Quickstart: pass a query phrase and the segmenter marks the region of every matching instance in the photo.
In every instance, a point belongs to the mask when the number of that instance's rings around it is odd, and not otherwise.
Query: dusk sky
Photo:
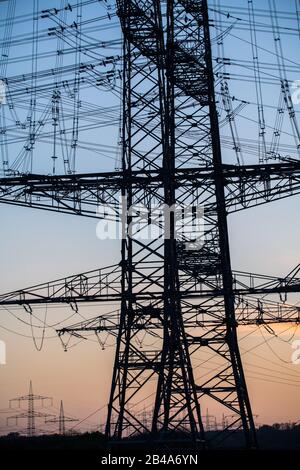
[[[47,328],[41,352],[35,347],[30,326],[19,321],[31,322],[28,314],[23,308],[0,310],[0,340],[5,341],[7,349],[7,365],[0,365],[0,410],[7,410],[9,399],[28,393],[29,381],[32,380],[35,393],[52,397],[57,408],[62,398],[66,414],[82,419],[91,414],[91,418],[78,425],[78,429],[86,429],[104,422],[109,391],[114,350],[114,338],[109,337],[103,351],[95,338],[81,342],[65,352],[53,328]],[[1,222],[0,265],[0,294],[65,276],[115,264],[120,260],[120,241],[96,239],[97,220],[1,204],[0,208]],[[239,327],[240,346],[255,420],[258,424],[300,420],[300,364],[292,364],[292,342],[300,338],[300,328],[292,324],[273,327],[273,335],[261,326]],[[300,262],[299,253],[300,222],[298,217],[300,196],[293,197],[229,215],[229,224],[232,264],[232,269],[283,277]],[[282,12],[295,13],[295,0],[276,0],[280,25],[295,31],[292,35],[281,35],[287,64],[294,64],[288,71],[289,81],[300,80],[299,37],[296,19],[288,20]],[[107,158],[101,154],[94,155],[82,145],[78,150],[77,171],[104,171],[118,167],[117,157]],[[238,30],[238,21],[224,41],[227,57],[250,58],[249,31]],[[117,155],[118,124],[113,123],[94,131],[80,131],[79,140],[115,146]],[[266,120],[270,127],[267,141],[271,139],[280,87],[266,84],[263,88],[263,98],[266,105]],[[247,120],[256,116],[256,107],[249,104],[240,113],[236,120],[241,140],[257,136],[257,125]],[[83,97],[87,102],[104,106],[119,106],[119,95],[100,88],[95,91],[83,90]],[[54,325],[72,314],[71,308],[40,307],[36,312],[42,328],[44,314],[48,325]],[[53,161],[46,155],[51,153],[51,145],[47,141],[36,147],[34,172],[48,173]],[[254,83],[240,82],[233,80],[230,85],[236,97],[249,102],[255,101]],[[231,11],[236,14],[238,7],[247,8],[247,0],[223,0],[214,2],[209,1],[211,18],[215,18],[215,9],[220,7],[223,12]],[[275,52],[272,33],[258,33],[258,43],[262,45],[261,61],[276,63],[276,59],[267,51]],[[110,310],[113,306],[106,305],[104,310],[98,306],[81,305],[79,314],[64,322],[65,326]],[[89,35],[103,41],[122,37],[117,18],[112,18],[113,28],[91,31]],[[254,0],[254,6],[262,10],[257,20],[263,29],[270,20],[262,14],[268,7],[268,0]],[[285,118],[281,144],[292,147],[290,121]],[[17,1],[15,16],[32,13],[32,2]],[[8,77],[23,73],[27,65],[8,63],[6,73]],[[12,35],[27,33],[32,27],[31,22],[15,23]],[[89,6],[89,14],[95,16],[107,15],[107,9],[100,4]],[[11,162],[25,143],[21,141],[9,145]],[[0,413],[0,432],[4,434],[15,426],[6,427],[6,413]],[[11,47],[9,59],[25,54],[25,48]],[[54,1],[40,0],[39,10],[56,6]],[[114,50],[100,50],[102,55],[120,54],[120,47],[116,45]],[[258,158],[245,152],[245,162],[258,163]],[[224,160],[229,161],[233,150],[224,146]],[[287,302],[292,304],[300,302],[300,296],[288,296]],[[0,19],[6,16],[5,2],[0,3]],[[233,75],[242,71],[233,65],[227,68]],[[41,338],[42,329],[33,327],[35,336]],[[226,125],[221,131],[221,136],[230,135]],[[218,57],[216,44],[213,40],[213,56]],[[295,104],[296,117],[300,115],[300,104]],[[194,375],[205,373],[204,369],[198,368]],[[249,68],[244,73],[250,76],[254,72]],[[45,59],[38,65],[42,70],[45,66]],[[212,39],[216,36],[216,30],[211,28]],[[0,23],[0,38],[3,33],[3,23]],[[7,123],[12,122],[6,109]],[[278,78],[278,73],[273,70],[271,75]],[[27,424],[20,421],[20,430]],[[37,427],[45,428],[42,420]],[[108,20],[102,20],[101,24],[110,24]],[[28,102],[28,97],[24,97],[24,107]],[[36,339],[38,348],[42,339]],[[206,413],[205,402],[202,413]],[[294,149],[293,158],[298,155]],[[221,416],[215,416],[220,423]],[[51,408],[53,414],[58,410]]]

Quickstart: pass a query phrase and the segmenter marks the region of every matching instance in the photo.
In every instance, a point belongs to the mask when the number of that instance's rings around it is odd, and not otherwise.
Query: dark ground
[[[6,458],[12,463],[30,464],[34,468],[35,464],[40,467],[42,461],[48,465],[54,465],[66,463],[84,465],[84,468],[106,468],[110,465],[103,464],[102,457],[110,455],[115,457],[120,456],[136,456],[136,462],[131,468],[149,468],[159,464],[145,464],[147,454],[172,455],[198,455],[198,464],[196,465],[189,461],[185,466],[220,465],[229,464],[233,468],[240,468],[246,465],[267,463],[268,468],[285,468],[290,464],[300,468],[300,425],[283,429],[276,425],[271,427],[267,426],[261,427],[257,432],[260,450],[241,450],[242,435],[238,433],[224,441],[222,449],[197,450],[188,447],[180,442],[170,448],[163,447],[148,440],[143,442],[128,441],[121,445],[117,443],[112,447],[108,446],[103,435],[99,433],[88,433],[69,436],[51,435],[38,436],[29,438],[13,434],[0,437],[0,454],[2,458]],[[179,459],[180,464],[169,462],[168,466],[180,468],[185,464]],[[212,432],[208,434],[208,439],[216,434]],[[130,468],[129,466],[123,463],[122,468]]]

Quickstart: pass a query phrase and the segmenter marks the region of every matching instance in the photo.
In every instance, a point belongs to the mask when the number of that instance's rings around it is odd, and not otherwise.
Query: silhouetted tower
[[[218,430],[218,426],[217,417],[214,417],[214,430],[217,431]]]
[[[46,421],[46,423],[58,423],[59,425],[59,434],[64,435],[65,435],[66,431],[66,422],[75,422],[79,420],[77,419],[65,416],[64,411],[63,402],[61,399],[60,406],[60,411],[59,416]]]
[[[227,418],[223,412],[222,417],[222,429],[225,430],[228,424],[227,419]]]
[[[207,4],[206,0],[169,1],[147,0],[143,1],[119,0],[117,6],[124,38],[123,57],[123,148],[122,167],[124,178],[123,197],[126,202],[127,218],[123,223],[122,262],[122,300],[120,324],[109,406],[106,432],[108,437],[120,439],[128,427],[139,431],[141,424],[130,411],[130,405],[154,374],[157,378],[157,383],[151,432],[159,438],[175,436],[177,431],[187,432],[194,442],[204,442],[204,429],[200,412],[199,397],[205,394],[237,415],[234,421],[243,428],[247,447],[256,447],[255,429],[237,341],[233,285],[231,268],[218,118],[216,108]],[[155,240],[145,241],[131,236],[134,217],[131,207],[142,202],[150,209],[161,202],[168,208],[177,207],[173,212],[164,215],[164,235]],[[187,205],[197,207],[204,205],[205,238],[195,238],[190,244],[187,234],[178,239],[176,228],[178,214]],[[162,339],[160,350],[138,351],[135,346],[136,326],[142,314],[149,322],[156,317],[161,321]],[[208,380],[202,384],[196,384],[191,358],[194,350],[207,347],[221,359],[223,365],[218,373],[212,372]],[[185,287],[185,277],[187,273],[194,279],[215,287],[209,299],[189,300]],[[202,181],[188,188],[183,185],[182,171],[207,166],[212,168],[213,182]],[[194,310],[203,311],[207,327],[202,335],[192,337],[184,325],[185,314]],[[134,187],[133,174],[143,171],[150,176],[159,169],[162,182],[148,192],[146,186]],[[161,292],[161,298],[154,304],[144,298],[145,287],[140,288],[146,276],[149,284],[148,293],[150,297],[152,288]],[[112,423],[111,418],[113,411],[118,417],[116,423]]]
[[[121,252],[121,261],[117,266],[87,272],[1,295],[1,305],[23,305],[27,313],[35,305],[46,303],[66,303],[77,312],[77,304],[90,301],[117,302],[121,307],[121,316],[89,320],[62,330],[60,334],[83,331],[109,331],[117,337],[117,341],[106,427],[107,438],[119,440],[126,435],[147,434],[158,442],[172,440],[183,433],[189,440],[202,445],[205,440],[200,403],[210,406],[218,416],[223,416],[222,425],[226,433],[216,433],[219,444],[230,431],[242,429],[247,447],[256,447],[255,428],[237,340],[237,326],[285,321],[299,322],[299,311],[288,312],[269,305],[256,298],[249,303],[247,297],[300,291],[300,280],[296,277],[297,269],[285,279],[242,272],[232,273],[227,223],[227,214],[299,193],[300,162],[291,159],[268,163],[240,165],[222,163],[218,118],[215,99],[207,0],[117,0],[117,12],[123,32],[123,92],[122,169],[115,172],[52,176],[28,174],[1,179],[1,202],[90,217],[95,215],[96,204],[112,204],[118,222],[122,211],[123,218]],[[203,237],[178,236],[176,224],[185,206],[196,208],[205,206],[203,214],[205,233]],[[140,205],[146,208],[158,227],[164,226],[164,234],[149,241],[133,235],[140,212]],[[136,404],[144,402],[151,410],[151,420],[146,420],[133,411]],[[207,363],[208,371],[195,377],[195,371],[198,363]],[[160,205],[176,209],[158,216],[153,209]],[[119,210],[117,197],[122,194],[123,210]],[[294,115],[289,103],[290,116]]]
[[[212,424],[213,420],[215,424],[216,418],[214,416],[209,414],[209,410],[207,407],[206,414],[206,431],[212,431],[213,426]]]
[[[17,424],[19,419],[27,419],[27,433],[26,431],[27,436],[34,436],[36,432],[36,428],[35,419],[38,418],[46,418],[54,415],[51,414],[35,411],[35,401],[41,401],[43,407],[45,400],[51,400],[52,405],[52,398],[39,395],[34,395],[32,386],[32,382],[30,379],[29,391],[28,395],[17,397],[9,400],[9,408],[13,402],[17,402],[20,408],[21,401],[26,401],[28,404],[27,408],[27,412],[23,412],[13,416],[8,417],[6,420],[15,419]]]

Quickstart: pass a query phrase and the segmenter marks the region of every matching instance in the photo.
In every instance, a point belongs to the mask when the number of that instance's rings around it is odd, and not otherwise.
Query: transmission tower
[[[166,10],[160,1],[135,2],[131,1],[118,1],[118,11],[124,36],[123,173],[127,178],[127,190],[122,192],[127,198],[128,215],[132,205],[145,200],[145,190],[133,191],[131,173],[141,168],[150,172],[160,167],[162,175],[161,188],[152,195],[152,204],[160,200],[169,207],[195,203],[214,202],[214,210],[204,216],[208,232],[200,249],[185,250],[185,243],[176,241],[175,215],[171,213],[168,237],[150,244],[133,240],[128,232],[122,246],[122,303],[120,325],[107,422],[107,436],[121,438],[123,431],[129,424],[138,427],[134,418],[127,409],[138,388],[142,387],[149,381],[149,375],[157,374],[157,386],[151,433],[165,435],[181,428],[178,415],[183,412],[187,430],[193,441],[204,441],[204,432],[199,403],[199,394],[206,394],[234,411],[244,430],[248,447],[256,447],[255,429],[237,342],[234,299],[227,227],[225,198],[217,112],[215,103],[207,5],[206,1],[166,2]],[[223,370],[209,379],[202,387],[195,383],[188,342],[183,320],[184,310],[194,308],[190,302],[182,302],[183,281],[180,268],[219,287],[222,293],[212,297],[206,304],[207,321],[214,319],[214,324],[204,335],[194,339],[194,347],[209,347],[225,361]],[[163,334],[161,349],[154,354],[150,352],[137,353],[133,340],[135,333],[133,328],[142,313],[147,316],[147,306],[139,304],[137,290],[140,280],[140,259],[159,263],[162,276],[156,282],[162,290],[161,300],[156,302],[154,311],[148,311],[149,319],[157,314],[162,324]],[[202,185],[202,198],[193,187],[189,194],[181,189],[177,178],[182,169],[190,168],[193,164],[198,165],[211,165],[213,172],[213,184],[208,188]],[[187,133],[192,133],[196,125],[198,132],[192,145],[187,146],[185,139],[176,132],[177,124],[184,119]],[[150,129],[140,125],[145,107],[160,117],[160,121]],[[119,415],[115,425],[111,427],[110,416],[113,411]],[[148,66],[142,66],[141,56],[148,58]],[[126,227],[131,225],[133,217],[129,214]],[[145,148],[149,148],[149,154],[145,155]],[[147,275],[151,281],[151,270]]]
[[[209,415],[209,411],[207,408],[205,418],[205,425],[206,431],[211,431],[213,427],[213,422],[215,425],[216,421],[216,417],[210,414]]]
[[[80,420],[73,418],[65,416],[64,411],[63,402],[61,399],[60,406],[60,412],[58,417],[52,418],[48,420],[46,420],[46,423],[58,423],[59,427],[59,434],[64,435],[66,434],[66,423],[69,422],[75,422]]]
[[[30,379],[29,391],[28,395],[17,397],[10,400],[9,401],[10,408],[12,403],[17,402],[20,408],[21,402],[25,401],[28,403],[27,407],[27,411],[8,417],[7,420],[14,419],[17,423],[19,419],[27,419],[27,436],[30,437],[34,436],[36,433],[36,424],[35,422],[36,418],[46,418],[52,416],[52,414],[44,413],[35,410],[35,402],[40,401],[43,405],[45,400],[50,400],[52,404],[52,398],[44,396],[36,395],[33,392],[32,382]]]
[[[232,271],[227,222],[227,214],[300,193],[300,161],[264,163],[262,157],[259,165],[231,165],[222,162],[219,126],[214,87],[207,0],[166,1],[152,0],[118,0],[117,11],[123,34],[123,78],[122,169],[117,172],[49,176],[28,174],[0,179],[0,202],[96,218],[95,211],[98,204],[110,204],[115,221],[122,220],[121,261],[118,265],[83,273],[2,295],[0,305],[22,305],[29,315],[36,304],[65,303],[76,312],[81,302],[119,302],[121,312],[105,315],[61,329],[59,335],[61,339],[67,333],[76,337],[82,332],[93,331],[97,334],[108,332],[116,337],[116,349],[105,435],[116,442],[127,435],[148,435],[154,442],[171,442],[182,437],[202,447],[206,441],[200,405],[213,403],[213,410],[224,416],[224,432],[216,433],[220,443],[231,431],[242,430],[247,448],[255,448],[257,444],[253,417],[237,339],[238,324],[267,324],[285,322],[299,323],[299,307],[266,300],[265,295],[300,291],[299,266],[284,278],[236,271]],[[192,208],[192,221],[199,207],[203,208],[204,234],[178,234],[178,224],[187,206]],[[138,237],[142,205],[146,210],[148,223],[164,229],[151,241]],[[195,358],[209,352],[212,362],[218,358],[220,368],[209,367],[209,373],[195,377]],[[147,399],[150,390],[154,396],[150,424],[135,412],[135,404]],[[224,83],[224,108],[228,116],[232,114],[227,87]],[[157,214],[156,209],[162,205],[165,211]],[[122,208],[117,204],[120,193],[122,197]],[[234,149],[240,154],[238,143]]]

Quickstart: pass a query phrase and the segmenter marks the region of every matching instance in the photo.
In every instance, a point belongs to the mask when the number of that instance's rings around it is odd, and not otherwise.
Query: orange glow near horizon
[[[51,340],[40,353],[34,349],[31,341],[19,338],[17,347],[11,335],[7,334],[7,366],[1,366],[1,409],[7,409],[10,398],[28,393],[29,380],[32,379],[35,393],[54,397],[54,405],[58,408],[59,401],[63,398],[66,414],[82,419],[99,409],[91,418],[77,428],[88,429],[105,421],[107,399],[109,395],[114,349],[112,345],[102,350],[97,343],[83,342],[65,353],[57,340]],[[266,331],[260,331],[255,327],[238,327],[240,347],[254,415],[257,424],[271,424],[275,422],[294,422],[300,419],[299,395],[300,381],[300,366],[291,362],[292,349],[291,340],[300,339],[300,328],[294,325],[280,325],[274,328],[274,334],[280,335],[280,340]],[[211,416],[218,412],[214,409],[214,405],[203,400],[201,404],[203,416],[208,406]],[[1,433],[5,434],[8,429],[5,423],[7,414],[2,414],[1,419]],[[200,380],[206,370],[198,368],[194,375]],[[139,405],[139,412],[147,408],[147,404]],[[221,422],[222,416],[216,414],[217,421]]]

